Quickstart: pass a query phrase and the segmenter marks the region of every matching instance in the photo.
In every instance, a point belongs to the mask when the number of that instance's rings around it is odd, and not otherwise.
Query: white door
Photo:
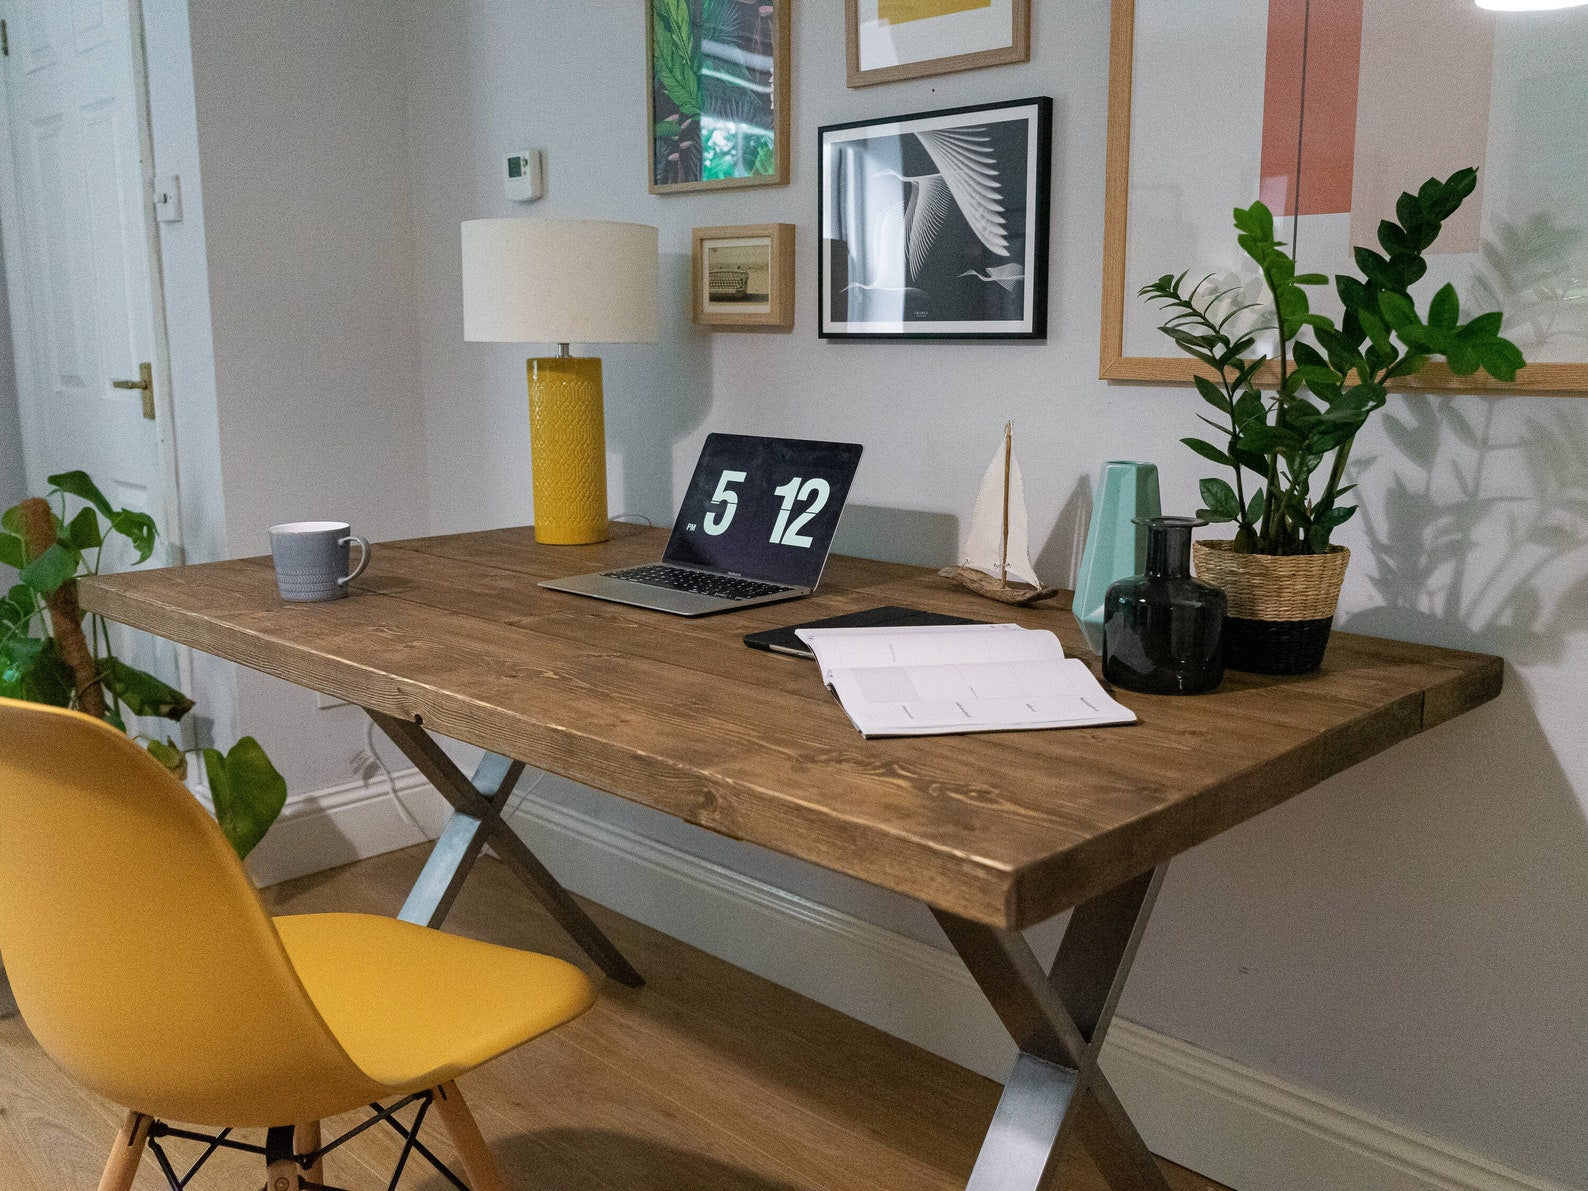
[[[151,220],[142,155],[147,136],[142,95],[141,33],[135,38],[136,0],[0,0],[4,25],[3,69],[11,178],[5,198],[7,278],[13,322],[28,491],[43,494],[47,475],[78,469],[89,472],[113,506],[147,512],[167,531],[173,510],[167,508],[169,454],[162,455],[161,431],[154,392],[116,386],[116,381],[137,382],[148,365],[156,392],[166,378],[165,354],[157,351]],[[128,661],[176,682],[175,653],[144,636],[117,634]],[[120,569],[133,562],[133,554],[105,552],[104,569]],[[159,549],[150,565],[177,560]]]

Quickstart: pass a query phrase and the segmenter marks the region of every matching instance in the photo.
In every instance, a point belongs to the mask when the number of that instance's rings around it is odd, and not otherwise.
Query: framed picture
[[[1030,60],[1030,0],[846,0],[847,83],[852,88]]]
[[[792,330],[794,323],[794,224],[781,223],[697,228],[693,231],[692,319],[696,324],[724,330],[745,329]]]
[[[650,191],[656,194],[766,185],[786,185],[789,178],[789,125],[791,0],[646,0],[650,131]]]
[[[1588,7],[1517,18],[1460,0],[1232,0],[1191,7],[1180,0],[1113,0],[1100,375],[1105,379],[1191,383],[1198,367],[1156,329],[1165,317],[1136,296],[1143,284],[1184,271],[1263,296],[1259,278],[1237,246],[1231,211],[1261,198],[1274,213],[1303,273],[1355,274],[1352,246],[1378,247],[1377,228],[1401,192],[1472,165],[1479,169],[1478,189],[1444,227],[1413,296],[1422,304],[1447,281],[1458,289],[1463,320],[1488,309],[1504,312],[1503,331],[1530,360],[1514,384],[1454,375],[1441,362],[1391,387],[1476,392],[1588,393],[1588,157],[1581,148],[1588,123]],[[1314,309],[1338,318],[1342,309],[1332,285],[1309,291]],[[1228,102],[1228,79],[1257,80],[1253,104]]]
[[[819,334],[824,338],[1045,339],[1052,99],[1043,97],[822,127],[819,131]]]

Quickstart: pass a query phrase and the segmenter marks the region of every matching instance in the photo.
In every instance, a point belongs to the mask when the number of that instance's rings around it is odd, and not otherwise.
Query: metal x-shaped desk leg
[[[1046,1191],[1054,1186],[1059,1153],[1069,1130],[1073,1129],[1115,1191],[1169,1191],[1161,1171],[1096,1062],[1165,871],[1161,866],[1075,908],[1051,972],[1044,971],[1020,932],[987,926],[940,911],[933,912],[1015,1041],[1020,1051],[973,1169],[966,1191]]]
[[[489,842],[508,866],[607,976],[629,987],[641,987],[645,981],[500,815],[525,766],[521,763],[486,752],[471,782],[420,725],[369,709],[368,715],[450,803],[454,810],[398,916],[403,920],[437,928],[442,923],[483,847]]]

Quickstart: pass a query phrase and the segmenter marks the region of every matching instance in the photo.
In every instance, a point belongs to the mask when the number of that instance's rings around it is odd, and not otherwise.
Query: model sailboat
[[[1004,441],[987,470],[976,502],[962,564],[939,573],[955,579],[977,594],[1009,604],[1024,605],[1055,596],[1059,589],[1043,585],[1034,572],[1029,553],[1027,514],[1020,467],[1012,452],[1012,426],[1006,423]]]

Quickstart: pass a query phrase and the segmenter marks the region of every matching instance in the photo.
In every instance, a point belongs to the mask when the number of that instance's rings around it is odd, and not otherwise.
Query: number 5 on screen
[[[748,474],[744,471],[724,470],[721,475],[715,492],[709,504],[713,506],[726,506],[720,510],[720,521],[718,511],[708,507],[704,520],[704,529],[706,533],[715,536],[720,535],[727,530],[737,510],[738,504],[738,493],[732,490],[728,485],[746,480]]]
[[[774,544],[809,548],[814,543],[810,536],[799,532],[827,503],[831,494],[830,484],[825,479],[815,478],[805,481],[801,488],[801,477],[796,477],[774,490],[774,495],[782,497],[782,504],[770,540]],[[812,502],[790,525],[789,516],[795,502],[814,498]]]

